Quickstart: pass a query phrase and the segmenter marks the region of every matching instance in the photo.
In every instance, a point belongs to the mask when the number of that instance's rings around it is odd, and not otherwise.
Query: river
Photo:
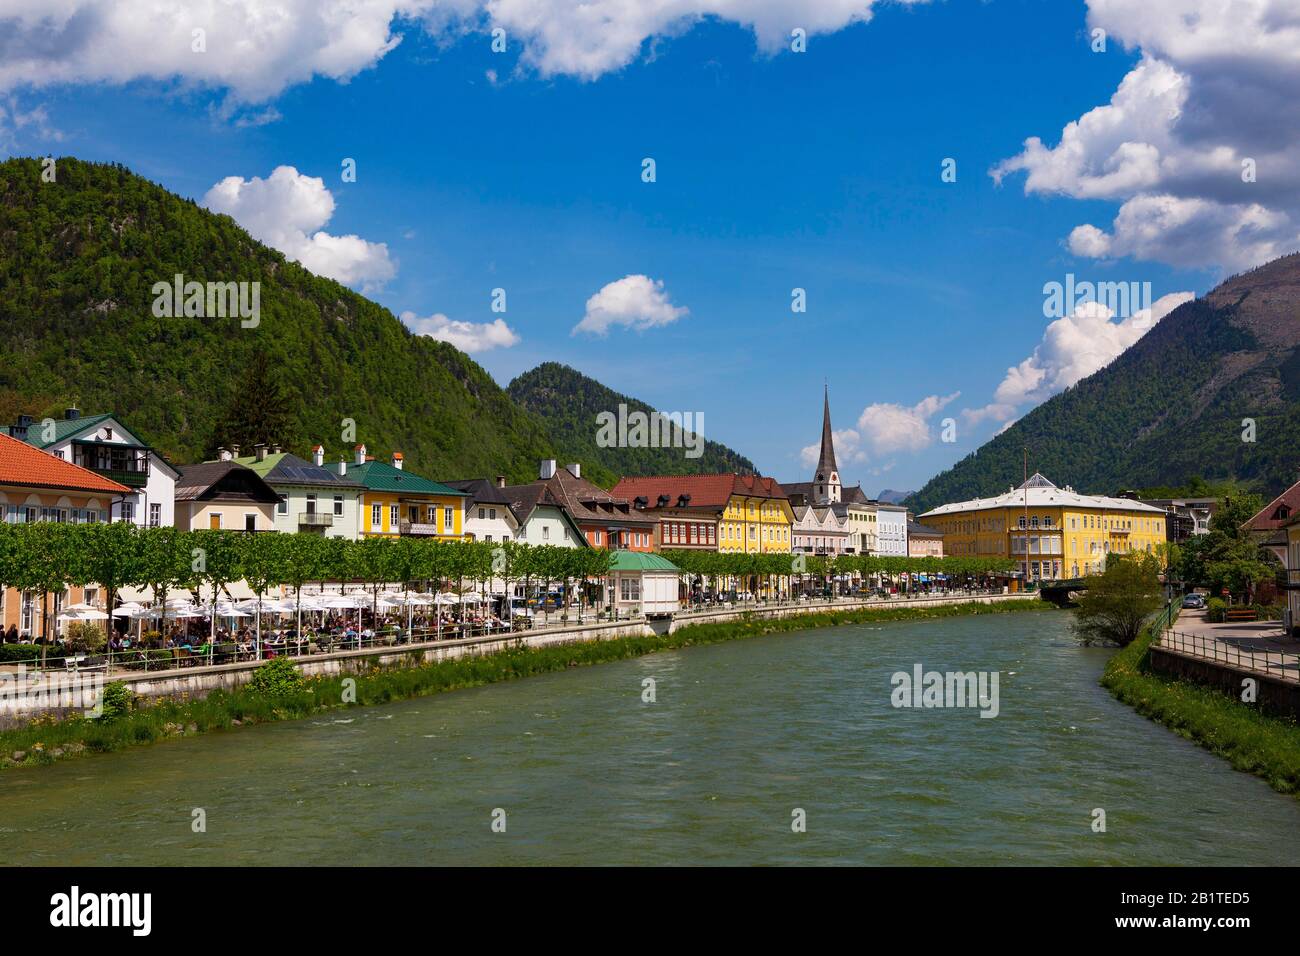
[[[8,865],[526,864],[1291,864],[1300,804],[1129,710],[1096,684],[1109,651],[1075,646],[1066,612],[1005,614],[812,630],[704,646],[306,720],[249,727],[54,765],[0,773],[0,844]],[[890,676],[919,664],[929,671],[999,671],[998,717],[988,719],[972,708],[894,708]],[[654,678],[655,702],[643,702],[643,679]],[[1094,809],[1105,810],[1106,832],[1093,832]],[[802,811],[806,832],[793,832],[796,811]],[[207,830],[193,832],[198,809]]]

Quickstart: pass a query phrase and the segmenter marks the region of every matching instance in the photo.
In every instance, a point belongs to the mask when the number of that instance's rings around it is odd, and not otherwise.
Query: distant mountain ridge
[[[583,462],[585,477],[608,487],[623,476],[728,472],[755,473],[753,462],[724,445],[706,438],[699,458],[686,457],[682,448],[637,448],[601,447],[597,442],[597,415],[617,412],[620,404],[649,415],[656,411],[652,406],[618,392],[566,365],[549,361],[519,376],[508,385],[507,392],[521,407],[541,420],[565,460]]]
[[[883,489],[877,497],[878,501],[891,504],[901,504],[916,492],[900,491],[892,489]]]
[[[1230,278],[1203,297],[1176,308],[1109,365],[1048,400],[949,469],[931,479],[907,501],[918,514],[945,502],[1001,493],[1021,481],[1024,449],[1028,449],[1029,469],[1088,493],[1112,493],[1120,489],[1162,485],[1183,485],[1198,475],[1212,481],[1233,480],[1269,495],[1295,482],[1300,461],[1300,252]]]

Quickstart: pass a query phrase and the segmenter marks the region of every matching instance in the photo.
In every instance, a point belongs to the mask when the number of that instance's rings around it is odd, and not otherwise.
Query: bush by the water
[[[288,657],[279,657],[271,660],[256,669],[248,685],[250,691],[259,696],[270,698],[283,698],[297,694],[305,688],[306,680],[300,671]]]
[[[99,719],[105,721],[112,721],[124,716],[131,711],[135,696],[123,682],[116,681],[108,684],[104,689],[101,696],[101,714]]]
[[[1213,623],[1220,623],[1225,620],[1227,605],[1225,601],[1220,598],[1215,598],[1211,597],[1206,603],[1206,620]]]

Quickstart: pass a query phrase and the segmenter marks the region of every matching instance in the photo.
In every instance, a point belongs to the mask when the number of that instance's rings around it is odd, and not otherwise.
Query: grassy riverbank
[[[1142,714],[1229,761],[1235,769],[1260,776],[1279,792],[1300,796],[1300,727],[1294,720],[1267,715],[1252,706],[1212,688],[1159,675],[1150,670],[1148,649],[1155,636],[1153,631],[1147,631],[1136,641],[1116,653],[1108,663],[1101,681],[1117,698]]]
[[[1056,610],[1038,598],[985,604],[974,602],[928,607],[889,607],[814,613],[779,619],[747,618],[739,621],[688,625],[670,635],[609,639],[535,648],[523,646],[492,654],[403,667],[375,667],[352,676],[356,693],[345,696],[347,677],[309,677],[272,689],[246,685],[232,692],[215,691],[201,699],[166,699],[144,706],[125,706],[113,716],[95,720],[78,717],[61,720],[41,718],[24,727],[0,732],[0,767],[40,765],[87,754],[109,752],[171,738],[239,727],[247,724],[299,718],[352,706],[372,705],[692,646],[716,643],[767,634],[864,623],[933,619],[979,614]],[[106,713],[117,709],[106,705]]]

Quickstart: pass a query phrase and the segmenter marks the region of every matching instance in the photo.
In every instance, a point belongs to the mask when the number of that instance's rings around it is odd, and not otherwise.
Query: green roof
[[[680,569],[670,561],[658,554],[646,552],[637,552],[625,550],[618,550],[613,552],[610,569],[614,571],[669,571],[680,574]]]
[[[360,482],[369,490],[407,494],[418,494],[469,497],[466,493],[411,472],[396,468],[387,462],[372,460],[360,465],[349,466],[347,477]]]
[[[48,442],[43,440],[40,421],[34,421],[29,431],[26,439],[29,444],[41,449],[58,442],[71,435],[82,431],[113,417],[110,413],[71,419],[54,419],[53,436]]]

